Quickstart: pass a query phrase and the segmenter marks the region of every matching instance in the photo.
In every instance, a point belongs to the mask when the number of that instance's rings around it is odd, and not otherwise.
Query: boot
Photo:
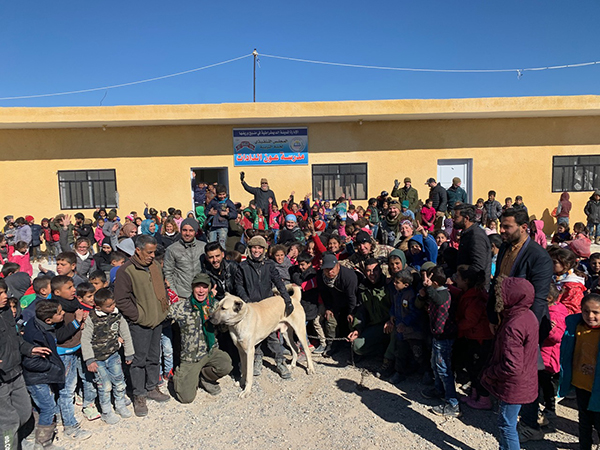
[[[201,372],[200,379],[200,383],[201,387],[205,389],[210,395],[217,395],[221,393],[221,388],[217,380],[219,379],[215,372],[213,367],[204,367]]]
[[[276,360],[276,370],[282,379],[288,379],[291,377],[291,373],[284,361],[283,359],[279,359],[281,360]]]
[[[254,361],[253,370],[253,376],[255,376],[256,377],[261,375],[262,367],[262,357],[255,357]]]
[[[474,409],[481,410],[488,410],[492,409],[492,402],[490,397],[479,396],[478,398],[476,397],[467,399],[466,404],[470,407]]]
[[[134,408],[134,412],[136,416],[141,417],[147,416],[148,412],[146,397],[140,396],[134,396],[133,406]]]
[[[56,423],[48,426],[40,425],[38,424],[35,432],[36,448],[47,450],[47,449],[56,450],[63,450],[63,448],[53,445],[53,441],[55,436],[56,430]]]
[[[382,365],[379,367],[375,373],[375,377],[382,379],[386,379],[392,375],[395,371],[393,366],[394,362],[395,361],[385,358],[384,357]]]

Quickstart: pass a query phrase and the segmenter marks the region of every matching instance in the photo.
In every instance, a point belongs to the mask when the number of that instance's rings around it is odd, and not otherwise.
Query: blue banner
[[[308,165],[308,128],[272,128],[270,129],[233,129],[234,157],[234,166],[240,166],[298,165]]]

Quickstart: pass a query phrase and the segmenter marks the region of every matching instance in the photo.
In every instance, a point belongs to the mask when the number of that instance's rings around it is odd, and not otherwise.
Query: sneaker
[[[83,414],[88,421],[98,420],[101,416],[97,408],[94,404],[93,404],[83,408]]]
[[[340,347],[339,341],[335,341],[337,342],[329,342],[324,350],[323,355],[325,357],[330,357],[336,353],[340,351]]]
[[[79,424],[75,426],[64,426],[64,434],[74,440],[84,440],[88,439],[92,436],[92,432],[82,429]]]
[[[439,391],[436,388],[432,387],[431,388],[427,388],[422,391],[421,390],[421,394],[424,398],[429,399],[443,399],[444,395],[444,394]]]
[[[312,353],[313,352],[315,348],[313,344],[309,342],[308,346],[308,350]]]
[[[135,415],[139,417],[143,417],[147,416],[148,412],[146,397],[140,396],[134,396],[133,406]]]
[[[262,358],[255,358],[253,368],[253,376],[257,377],[261,375],[262,367]]]
[[[103,413],[102,416],[102,420],[106,423],[110,425],[114,425],[120,421],[120,417],[111,409],[108,413]]]
[[[117,414],[123,418],[128,418],[132,417],[132,414],[130,410],[125,406],[120,406],[122,407],[116,407],[115,410],[116,414]]]
[[[159,379],[158,386],[160,387],[164,386],[165,382],[165,379],[164,379],[162,374],[159,375]]]
[[[319,345],[318,347],[314,349],[312,353],[315,354],[321,354],[325,351],[326,347],[326,345]]]
[[[280,376],[283,379],[288,379],[291,377],[291,373],[287,366],[282,359],[278,361],[276,361],[276,371]]]
[[[167,382],[171,380],[173,376],[173,369],[171,369],[168,373],[164,373],[163,376],[163,380],[167,381]]]
[[[74,399],[75,405],[78,406],[83,406],[83,399],[79,394],[75,394]]]
[[[211,395],[215,396],[221,393],[221,388],[218,382],[214,381],[210,381],[201,376],[200,379],[200,386],[204,389]]]
[[[305,362],[307,360],[306,355],[304,351],[301,351],[298,353],[297,362]]]
[[[130,406],[132,403],[131,399],[127,396],[124,397],[124,402],[125,406]]]
[[[171,397],[168,395],[161,392],[158,386],[157,387],[151,391],[148,391],[147,395],[147,399],[148,399],[161,403],[169,401]]]
[[[397,385],[406,380],[406,377],[398,372],[395,372],[389,380],[389,384],[390,383],[394,385]]]
[[[432,408],[432,412],[437,415],[450,418],[450,417],[459,418],[462,414],[460,408],[458,404],[454,405],[454,406],[449,403],[444,403],[443,405],[439,405]]]
[[[529,426],[519,421],[517,428],[520,443],[531,441],[536,441],[543,440],[544,436],[544,432],[540,429],[536,429]]]
[[[486,396],[479,396],[479,398],[471,398],[467,399],[466,404],[471,408],[479,410],[488,410],[492,409],[492,401],[489,396],[485,397]]]

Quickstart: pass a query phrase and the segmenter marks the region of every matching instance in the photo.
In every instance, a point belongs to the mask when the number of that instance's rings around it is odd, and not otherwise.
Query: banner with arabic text
[[[284,165],[308,165],[308,128],[271,128],[269,129],[233,129],[234,161],[234,166],[261,166]]]

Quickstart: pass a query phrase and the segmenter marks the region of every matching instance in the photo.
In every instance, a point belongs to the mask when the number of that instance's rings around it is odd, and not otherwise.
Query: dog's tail
[[[289,283],[285,285],[285,286],[288,293],[292,298],[293,300],[297,300],[299,302],[301,299],[301,292],[302,292],[300,287],[294,284]],[[278,290],[274,286],[273,291],[274,295],[278,295],[279,294]]]

